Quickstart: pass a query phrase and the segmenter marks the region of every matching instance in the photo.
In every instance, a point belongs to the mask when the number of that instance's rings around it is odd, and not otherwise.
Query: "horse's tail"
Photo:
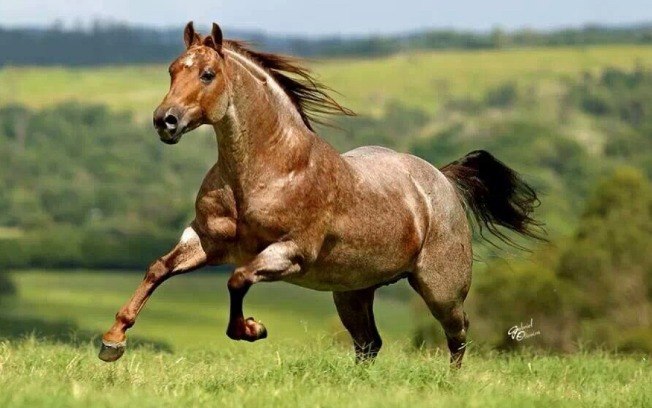
[[[540,203],[536,193],[533,188],[520,178],[518,174],[486,151],[476,150],[440,169],[458,188],[463,199],[467,206],[471,211],[479,226],[481,236],[483,227],[502,241],[513,246],[520,247],[497,226],[501,226],[528,237],[545,240],[543,224],[533,218],[533,211]]]

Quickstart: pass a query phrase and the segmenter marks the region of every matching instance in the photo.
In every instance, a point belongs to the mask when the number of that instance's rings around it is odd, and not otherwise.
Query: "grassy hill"
[[[573,77],[585,71],[596,72],[606,67],[630,68],[636,64],[652,65],[652,46],[592,46],[475,51],[410,52],[377,59],[321,60],[310,63],[323,82],[341,94],[338,100],[361,113],[376,113],[387,100],[396,100],[408,106],[434,112],[443,96],[480,96],[490,88],[507,81],[516,81],[526,84],[539,84],[552,91],[560,80]],[[5,67],[0,70],[0,106],[15,103],[36,107],[42,107],[68,100],[105,104],[116,110],[129,110],[146,119],[167,91],[169,82],[166,65],[154,66],[124,66],[93,68],[43,68]]]
[[[472,51],[410,52],[377,59],[323,60],[311,63],[323,82],[342,94],[341,100],[362,115],[337,122],[342,130],[320,129],[320,134],[342,152],[361,145],[378,144],[417,155],[439,166],[476,149],[487,149],[521,173],[545,197],[539,213],[555,234],[570,235],[584,198],[597,177],[622,164],[637,166],[652,174],[646,149],[649,145],[650,104],[652,85],[652,46],[593,46]],[[214,138],[206,128],[171,149],[161,145],[151,127],[151,113],[168,89],[169,79],[165,65],[86,68],[55,68],[17,67],[0,69],[0,157],[9,162],[16,174],[0,173],[0,183],[8,194],[0,199],[0,239],[22,241],[21,248],[0,245],[0,265],[49,267],[68,266],[135,268],[134,257],[152,258],[166,242],[172,242],[192,215],[192,203],[198,183],[215,159]],[[55,248],[35,261],[33,248]],[[99,252],[126,254],[119,263],[112,256],[98,257]],[[128,111],[140,121],[126,120],[121,111]],[[108,237],[106,242],[96,243],[95,236]],[[148,194],[149,200],[138,199],[138,192]],[[142,247],[155,234],[157,241]],[[61,104],[74,99],[78,104]]]

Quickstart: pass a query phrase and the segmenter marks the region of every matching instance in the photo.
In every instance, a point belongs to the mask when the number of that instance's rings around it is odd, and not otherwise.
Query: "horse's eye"
[[[206,83],[211,82],[215,77],[215,72],[211,70],[206,70],[204,71],[203,71],[200,77],[201,80]]]

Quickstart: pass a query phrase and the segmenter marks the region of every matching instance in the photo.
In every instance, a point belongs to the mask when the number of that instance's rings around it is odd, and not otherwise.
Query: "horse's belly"
[[[375,270],[354,269],[348,266],[338,267],[330,265],[324,265],[317,264],[307,267],[305,272],[297,275],[288,276],[285,281],[296,285],[315,290],[324,291],[351,291],[394,282],[406,275],[406,269],[388,270],[383,271]]]
[[[354,234],[347,239],[330,237],[325,242],[316,261],[305,267],[305,271],[299,275],[290,277],[288,282],[313,289],[320,290],[352,290],[365,288],[394,281],[397,277],[412,269],[420,246],[420,237],[416,236],[410,228],[406,228],[402,233],[399,229],[394,235],[375,236],[371,234]]]

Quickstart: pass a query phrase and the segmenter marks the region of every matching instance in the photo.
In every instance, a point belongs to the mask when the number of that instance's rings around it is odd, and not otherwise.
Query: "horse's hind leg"
[[[343,324],[350,334],[353,340],[357,361],[373,360],[378,353],[382,345],[381,338],[377,330],[374,318],[373,309],[374,292],[376,287],[366,289],[341,292],[333,292],[333,297],[338,313]]]
[[[414,273],[408,277],[409,283],[423,299],[433,315],[441,324],[444,330],[451,355],[451,366],[460,368],[466,348],[466,337],[469,324],[466,314],[463,309],[463,303],[469,290],[471,278],[471,255],[469,251],[465,250],[465,246],[458,243],[457,245],[448,245],[448,251],[444,251],[440,248],[432,253],[422,254],[420,261]]]

